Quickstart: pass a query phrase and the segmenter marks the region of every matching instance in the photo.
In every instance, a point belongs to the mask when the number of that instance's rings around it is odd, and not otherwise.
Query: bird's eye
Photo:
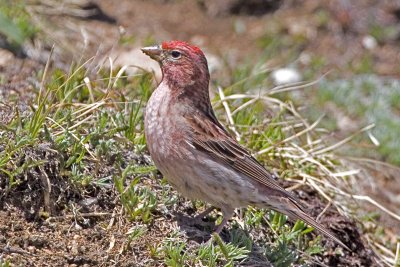
[[[171,52],[172,57],[175,59],[177,59],[181,57],[181,53],[178,51],[175,50]]]

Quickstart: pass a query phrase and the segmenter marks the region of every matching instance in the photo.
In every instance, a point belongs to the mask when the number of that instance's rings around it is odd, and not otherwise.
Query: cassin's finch
[[[198,48],[181,41],[162,42],[162,45],[143,48],[142,51],[160,64],[163,76],[162,81],[152,95],[146,107],[145,122],[145,132],[149,151],[156,166],[173,186],[184,196],[191,199],[198,199],[208,202],[213,206],[221,209],[224,217],[216,232],[220,232],[234,213],[234,209],[252,205],[257,207],[270,208],[287,215],[293,219],[301,219],[341,245],[346,247],[338,238],[307,214],[297,198],[280,186],[273,178],[270,172],[265,169],[248,151],[236,142],[218,121],[214,114],[210,101],[208,87],[210,78],[206,59],[202,51]],[[208,209],[199,216],[204,216],[213,209]]]

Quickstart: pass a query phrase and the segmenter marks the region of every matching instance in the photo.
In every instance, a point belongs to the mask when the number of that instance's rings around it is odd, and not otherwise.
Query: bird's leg
[[[234,213],[234,211],[233,209],[229,209],[227,210],[222,210],[223,214],[223,219],[221,223],[220,223],[215,231],[216,233],[220,234],[220,233],[229,220],[233,217]]]
[[[208,208],[199,214],[194,217],[194,221],[195,220],[199,222],[202,222],[202,219],[205,217],[215,209],[216,208],[212,206]]]
[[[211,206],[199,214],[192,218],[192,224],[198,225],[205,226],[209,227],[211,223],[209,222],[204,222],[202,219],[215,209],[215,207]]]

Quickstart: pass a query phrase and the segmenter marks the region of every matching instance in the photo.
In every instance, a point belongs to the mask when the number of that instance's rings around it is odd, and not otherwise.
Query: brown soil
[[[177,227],[186,232],[185,236],[189,247],[198,247],[200,243],[207,241],[210,237],[211,228],[215,227],[214,216],[202,225],[194,224],[191,219],[198,211],[192,208],[190,202],[181,202],[177,209],[165,211],[156,210],[153,215],[155,219],[149,224],[144,225],[134,221],[128,221],[123,212],[113,188],[98,188],[88,187],[85,195],[79,194],[63,179],[52,178],[52,188],[57,192],[51,195],[51,203],[55,203],[55,210],[48,219],[48,213],[44,212],[45,206],[43,199],[44,189],[40,185],[38,180],[33,180],[32,184],[21,184],[8,196],[3,200],[0,212],[0,251],[5,259],[10,258],[14,264],[22,266],[163,266],[162,260],[152,257],[149,253],[149,248],[161,244],[162,240],[174,231]],[[321,223],[328,227],[344,241],[353,251],[343,251],[344,255],[334,252],[337,245],[329,240],[321,241],[326,251],[321,255],[317,256],[313,259],[315,267],[321,265],[330,266],[378,266],[371,250],[367,248],[365,241],[361,238],[358,228],[354,223],[339,215],[333,208],[329,208],[322,218]],[[222,238],[228,242],[230,238],[230,231],[240,231],[247,235],[253,236],[253,250],[242,266],[271,266],[261,249],[265,244],[259,242],[262,237],[274,235],[267,225],[250,229],[246,232],[231,225],[222,232]],[[316,216],[324,210],[324,205],[318,198],[316,192],[306,188],[299,190],[301,199],[308,202],[312,215]],[[146,227],[146,233],[139,240],[129,241],[129,230],[142,226]],[[157,183],[159,182],[143,177],[143,183]]]

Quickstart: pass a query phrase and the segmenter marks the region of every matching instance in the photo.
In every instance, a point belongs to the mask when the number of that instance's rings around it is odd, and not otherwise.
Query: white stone
[[[273,80],[276,85],[280,85],[299,82],[303,79],[302,78],[299,72],[296,70],[292,68],[282,68],[274,71],[273,71],[271,75]]]
[[[363,37],[362,42],[363,47],[369,50],[370,50],[374,49],[377,45],[377,41],[373,36],[369,35]]]

